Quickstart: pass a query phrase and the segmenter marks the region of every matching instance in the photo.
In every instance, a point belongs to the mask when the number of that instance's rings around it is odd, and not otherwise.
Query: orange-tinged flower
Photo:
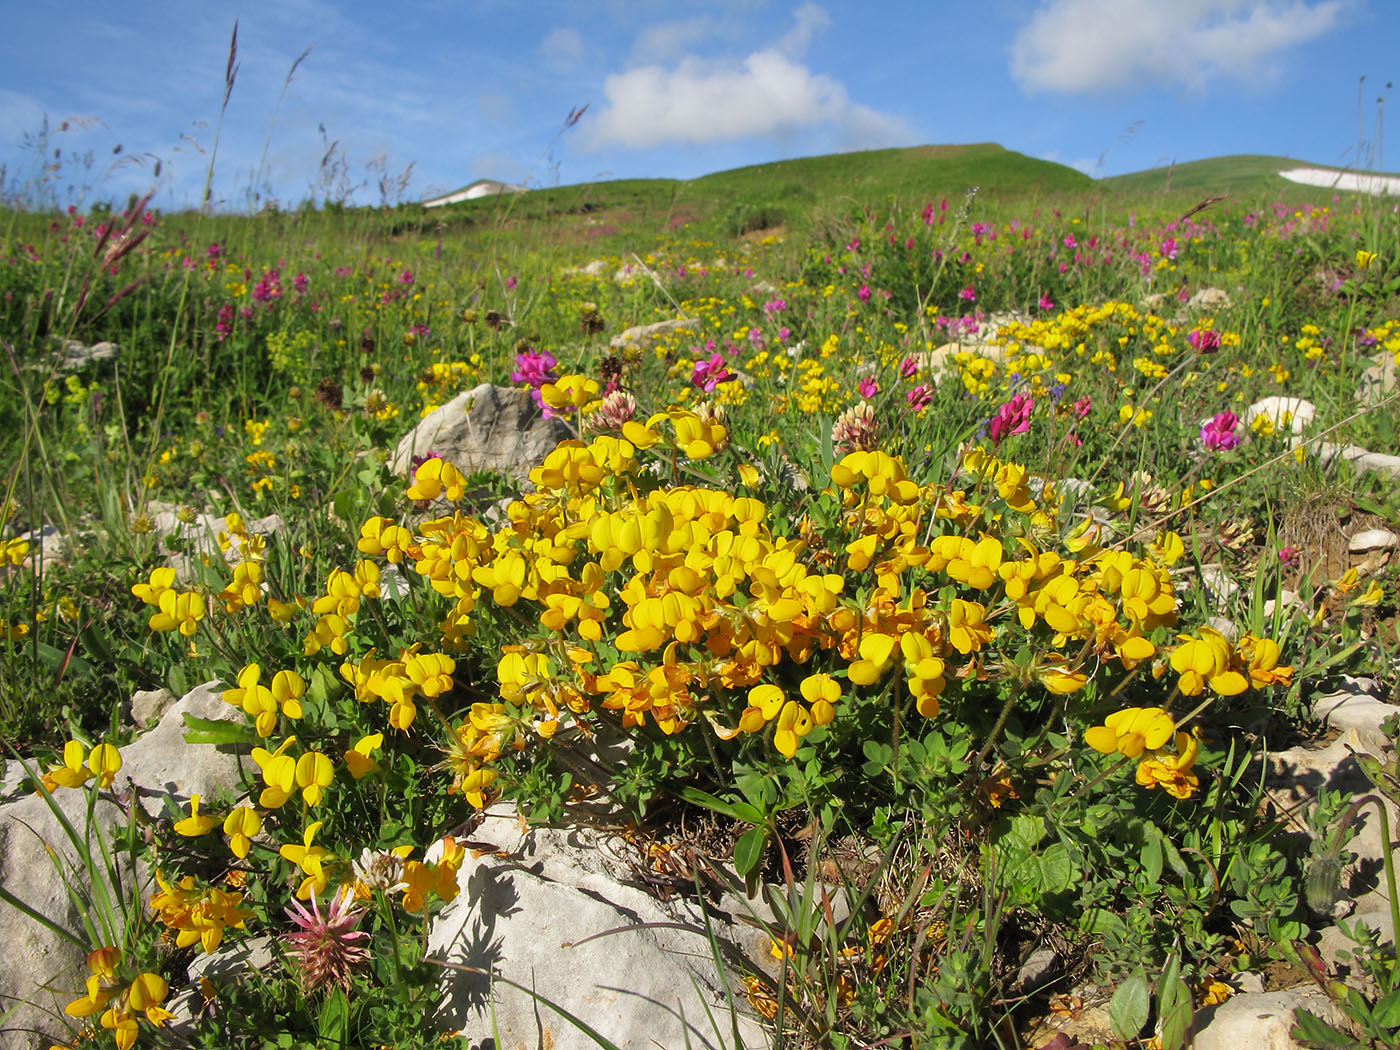
[[[1192,770],[1198,751],[1199,744],[1195,735],[1177,731],[1174,740],[1176,753],[1172,754],[1164,749],[1150,751],[1144,754],[1137,768],[1136,779],[1138,784],[1149,789],[1159,787],[1176,798],[1183,800],[1190,797],[1198,785],[1198,777]]]
[[[73,788],[82,786],[94,774],[85,765],[85,749],[80,741],[70,740],[64,744],[63,765],[46,772],[41,779],[43,786],[51,793],[59,786]]]

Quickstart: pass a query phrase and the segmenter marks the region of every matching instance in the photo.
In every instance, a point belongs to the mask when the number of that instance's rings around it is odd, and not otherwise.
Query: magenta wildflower
[[[1234,432],[1239,420],[1233,412],[1225,411],[1215,416],[1200,428],[1199,436],[1202,444],[1207,450],[1229,450],[1239,445],[1241,438]]]
[[[506,285],[507,290],[514,290],[518,285],[518,277],[512,275],[507,278]]]
[[[706,393],[711,393],[719,384],[734,379],[734,375],[727,369],[723,356],[718,353],[713,353],[708,360],[696,362],[691,378],[691,382]]]
[[[1054,309],[1054,304],[1049,295],[1045,294],[1040,297],[1037,305],[1040,310],[1047,311]]]
[[[958,298],[970,302],[976,302],[976,296],[975,288],[970,285],[965,287],[958,292]]]
[[[989,434],[994,444],[999,444],[1007,435],[1025,433],[1029,428],[1032,411],[1034,407],[1034,399],[1025,394],[1016,394],[999,408],[989,425]]]
[[[1077,418],[1081,420],[1086,419],[1092,409],[1092,400],[1088,395],[1077,400],[1073,404],[1073,410]]]
[[[1298,548],[1291,546],[1284,546],[1278,550],[1278,557],[1281,564],[1286,567],[1296,567],[1299,561],[1301,552]]]
[[[1213,353],[1221,349],[1221,338],[1220,333],[1212,329],[1195,329],[1188,333],[1187,340],[1192,347],[1202,353]]]
[[[309,283],[309,279],[304,273],[298,272],[295,276],[293,282],[294,290],[299,294],[305,294],[308,289]]]
[[[926,386],[920,383],[906,393],[906,400],[912,411],[920,412],[932,402],[934,393]]]
[[[908,356],[901,362],[899,370],[901,377],[907,380],[912,380],[917,375],[918,369],[918,361],[912,356]]]
[[[863,304],[870,300],[872,293],[868,285],[862,284],[857,292],[857,297]]]
[[[868,376],[861,379],[858,387],[861,398],[868,400],[873,397],[879,390],[878,384],[874,378]]]
[[[555,378],[551,371],[558,363],[551,353],[530,349],[516,354],[516,370],[510,375],[513,382],[524,383],[537,388],[548,382],[552,382]]]
[[[337,891],[332,897],[325,913],[321,913],[314,892],[309,911],[296,901],[284,911],[298,929],[282,936],[289,948],[305,995],[309,995],[322,988],[333,985],[349,992],[354,969],[368,959],[365,946],[370,934],[356,929],[364,911],[353,904],[353,892]]]

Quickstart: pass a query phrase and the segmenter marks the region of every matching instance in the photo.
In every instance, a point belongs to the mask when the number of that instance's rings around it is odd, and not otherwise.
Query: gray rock
[[[697,330],[701,327],[698,319],[673,319],[631,327],[616,335],[610,341],[610,346],[615,349],[635,348],[641,350],[649,349],[675,332]]]
[[[1340,925],[1335,924],[1326,927],[1321,931],[1316,946],[1319,954],[1330,970],[1343,978],[1359,976],[1356,964],[1352,960],[1359,943],[1342,931]],[[1381,943],[1394,943],[1394,934],[1391,914],[1388,905],[1380,910],[1356,911],[1346,919],[1346,924],[1357,936],[1361,935],[1363,926],[1377,932]]]
[[[1313,451],[1324,465],[1330,465],[1339,459],[1351,462],[1357,470],[1386,474],[1393,477],[1400,477],[1400,456],[1372,452],[1360,446],[1348,445],[1334,445],[1323,441],[1306,446]]]
[[[197,559],[220,558],[229,566],[235,566],[243,561],[241,542],[237,537],[228,537],[228,550],[221,549],[218,539],[219,535],[227,533],[227,514],[195,514],[189,522],[180,521],[180,509],[174,505],[161,502],[149,503],[147,510],[161,539],[160,553],[176,570],[177,583],[190,584],[200,575],[195,564]],[[283,530],[285,524],[279,515],[272,514],[243,523],[249,535],[268,537]]]
[[[1240,587],[1223,566],[1217,563],[1212,563],[1200,566],[1199,577],[1211,600],[1218,604],[1223,604],[1239,593]]]
[[[1240,636],[1240,628],[1238,624],[1228,618],[1217,615],[1209,615],[1207,619],[1207,625],[1218,632],[1224,638],[1232,643],[1238,642]]]
[[[1377,550],[1393,550],[1400,546],[1400,537],[1388,530],[1378,528],[1365,530],[1357,533],[1349,539],[1348,548],[1350,553],[1359,554]]]
[[[58,362],[58,369],[62,372],[76,372],[92,364],[115,357],[121,348],[115,343],[104,341],[89,346],[77,340],[64,340],[62,351],[62,356]]]
[[[152,721],[162,716],[174,703],[176,699],[169,691],[163,688],[135,692],[131,702],[132,722],[139,727],[144,727]]]
[[[238,783],[239,759],[210,747],[193,748],[183,742],[185,712],[204,718],[234,718],[239,712],[221,700],[214,682],[196,688],[169,710],[156,728],[121,750],[124,763],[111,792],[97,801],[90,826],[86,821],[87,792],[61,788],[52,798],[71,825],[86,839],[85,851],[95,850],[97,833],[110,838],[128,819],[126,808],[135,798],[149,814],[160,812],[172,797],[183,807],[192,791],[208,799]],[[62,1006],[78,996],[86,975],[84,951],[18,911],[0,906],[0,943],[7,945],[8,964],[0,968],[0,995],[7,1007],[14,1005],[0,1034],[0,1050],[19,1050],[72,1035],[62,1020]],[[56,859],[72,876],[86,873],[78,851],[41,795],[31,794],[0,806],[0,885],[57,924],[82,936],[81,918],[55,870]],[[118,874],[128,900],[136,889],[143,900],[148,896],[149,872],[121,866]],[[56,852],[51,860],[44,843]],[[35,1032],[46,1038],[36,1045]]]
[[[1305,603],[1303,603],[1297,593],[1286,588],[1282,588],[1278,593],[1278,599],[1269,598],[1264,601],[1263,608],[1263,614],[1266,619],[1273,618],[1276,608],[1281,609],[1285,618],[1310,615],[1310,611]]]
[[[927,373],[937,384],[943,376],[957,373],[958,367],[955,355],[962,353],[971,353],[998,363],[1004,362],[1006,355],[1006,348],[998,344],[968,339],[964,341],[956,341],[943,344],[933,350],[915,355],[919,368]]]
[[[1316,415],[1315,405],[1303,399],[1278,396],[1270,396],[1253,403],[1244,413],[1243,421],[1247,426],[1260,416],[1268,417],[1277,427],[1282,428],[1285,424],[1285,417],[1288,417],[1288,426],[1292,434],[1299,434],[1312,423]]]
[[[1017,995],[1030,993],[1044,986],[1057,975],[1062,965],[1062,959],[1055,950],[1048,948],[1041,948],[1032,952],[1021,966],[1011,988],[1010,994]]]
[[[538,993],[538,997],[482,974],[450,969],[437,1022],[442,1028],[461,1031],[473,1040],[491,1035],[493,1015],[502,1047],[545,1045],[560,1050],[593,1050],[597,1045],[545,1002],[550,1001],[583,1020],[624,1050],[655,1046],[713,1048],[732,1045],[730,1006],[725,1002],[699,910],[679,899],[665,904],[640,889],[621,884],[610,868],[604,841],[586,828],[567,831],[539,827],[524,834],[512,809],[498,805],[473,836],[498,846],[496,853],[465,863],[459,875],[460,896],[434,920],[428,935],[429,955],[445,962],[492,972]],[[729,977],[744,1045],[766,1045],[761,1024],[749,1014],[742,989]],[[732,944],[737,927],[723,915],[712,919],[717,937]],[[644,927],[650,923],[683,924],[687,929]],[[705,1009],[712,1011],[718,1031],[710,1022]]]
[[[1392,354],[1382,353],[1364,370],[1359,380],[1356,396],[1357,401],[1364,405],[1372,405],[1380,403],[1395,390],[1400,367]]]
[[[1197,1011],[1194,1050],[1302,1050],[1303,1045],[1292,1038],[1289,1032],[1294,1022],[1294,1011],[1303,1007],[1332,1024],[1340,1024],[1343,1018],[1340,1010],[1314,984],[1283,991],[1238,994],[1218,1005]]]
[[[466,474],[487,470],[500,471],[521,480],[561,442],[575,436],[567,424],[558,417],[546,419],[527,390],[496,386],[488,383],[465,392],[432,412],[399,441],[390,466],[396,474],[409,475],[414,457],[435,453]]]
[[[1193,310],[1209,310],[1228,309],[1232,304],[1230,297],[1223,289],[1208,287],[1200,290],[1193,294],[1186,304],[1187,308]]]

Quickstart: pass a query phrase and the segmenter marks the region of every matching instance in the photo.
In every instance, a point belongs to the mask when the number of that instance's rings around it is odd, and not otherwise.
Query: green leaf
[[[1149,985],[1144,971],[1140,968],[1116,990],[1109,1003],[1110,1020],[1115,1034],[1121,1039],[1127,1041],[1135,1038],[1147,1022],[1149,1014],[1150,994]]]
[[[1076,872],[1070,852],[1063,843],[1056,843],[1045,849],[1038,859],[1040,890],[1043,896],[1061,893],[1068,889],[1074,880]]]
[[[186,713],[183,718],[188,728],[184,738],[188,744],[251,744],[257,739],[252,727],[245,723],[219,719],[205,719]]]
[[[318,1036],[322,1043],[342,1047],[349,1046],[349,1007],[344,991],[337,987],[324,1000],[318,1018]]]
[[[1145,840],[1140,855],[1140,863],[1149,885],[1156,886],[1160,881],[1163,865],[1163,855],[1160,837],[1152,832],[1157,829],[1153,828],[1146,833]]]
[[[767,829],[759,825],[742,834],[734,846],[734,862],[736,870],[747,879],[752,874],[756,872],[760,863],[767,837]]]
[[[342,684],[335,676],[327,664],[322,663],[317,665],[308,684],[307,695],[312,702],[326,703],[340,692],[342,688]]]
[[[1185,1046],[1194,1016],[1191,991],[1179,975],[1180,970],[1178,958],[1174,954],[1157,985],[1158,1017],[1161,1034],[1162,1050],[1180,1050]]]
[[[711,810],[722,815],[751,824],[764,824],[764,814],[753,806],[744,802],[728,802],[690,785],[683,785],[676,788],[675,792],[682,800]]]
[[[42,642],[37,642],[32,644],[39,662],[56,675],[61,670],[68,676],[87,678],[95,677],[96,671],[90,663],[74,653],[70,659],[67,650],[59,649]]]
[[[1382,998],[1374,1007],[1372,1013],[1372,1019],[1380,1027],[1389,1029],[1400,1028],[1400,990],[1396,990]]]
[[[1299,1009],[1295,1013],[1294,1024],[1290,1030],[1290,1035],[1307,1046],[1327,1050],[1340,1050],[1354,1048],[1358,1045],[1356,1040],[1307,1011]]]

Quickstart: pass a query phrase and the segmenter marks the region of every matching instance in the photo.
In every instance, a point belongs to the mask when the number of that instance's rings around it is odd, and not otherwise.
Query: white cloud
[[[578,65],[584,56],[585,50],[583,39],[578,30],[568,27],[562,27],[552,30],[541,42],[538,50],[545,63],[555,72],[568,72]]]
[[[1047,0],[1011,43],[1011,73],[1024,89],[1075,93],[1116,90],[1144,86],[1150,82],[1195,87],[1212,77],[1267,78],[1273,72],[1266,61],[1276,53],[1334,29],[1352,0],[1139,0]]]
[[[828,28],[831,24],[831,20],[825,9],[814,3],[806,3],[794,13],[794,25],[778,42],[777,49],[795,59],[805,54],[817,32]]]
[[[681,58],[686,52],[707,39],[716,32],[716,25],[708,15],[691,19],[657,24],[644,29],[637,35],[628,64],[664,64]]]
[[[808,46],[814,33],[830,22],[825,10],[809,3],[796,11],[793,26],[776,46],[756,51],[739,61],[706,59],[688,54],[670,69],[657,62],[607,76],[602,87],[606,102],[590,126],[593,146],[621,146],[640,149],[668,145],[702,145],[743,138],[788,138],[802,130],[819,129],[830,133],[845,148],[886,146],[908,141],[911,132],[902,120],[852,101],[841,81],[813,71],[794,57]]]

